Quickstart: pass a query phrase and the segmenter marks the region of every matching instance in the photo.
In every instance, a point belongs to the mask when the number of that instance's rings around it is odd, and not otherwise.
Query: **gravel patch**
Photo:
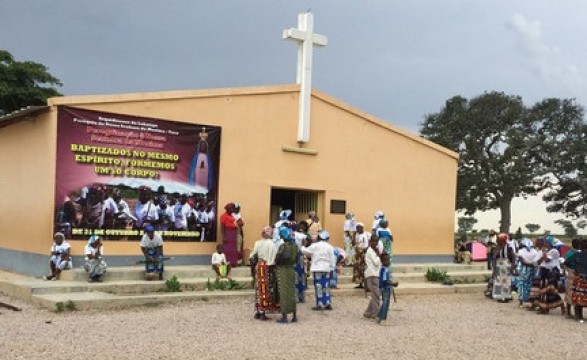
[[[587,325],[564,319],[558,311],[543,315],[519,309],[514,303],[502,304],[486,299],[480,294],[455,294],[438,296],[404,296],[391,306],[389,317],[390,326],[384,327],[361,317],[369,300],[359,297],[334,298],[334,311],[315,312],[310,310],[311,303],[298,304],[299,323],[282,325],[274,322],[278,315],[271,315],[272,321],[253,320],[252,302],[237,300],[194,301],[156,306],[107,311],[67,311],[56,313],[19,300],[0,295],[0,301],[21,307],[21,312],[0,308],[0,359],[60,359],[83,358],[112,359],[299,359],[303,356],[307,359],[368,359],[381,358],[412,359],[554,359],[587,359]]]

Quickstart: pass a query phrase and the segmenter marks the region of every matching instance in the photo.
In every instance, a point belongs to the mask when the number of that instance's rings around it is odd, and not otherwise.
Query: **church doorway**
[[[271,188],[270,224],[275,224],[279,219],[279,213],[285,209],[291,209],[293,213],[291,218],[292,218],[297,222],[308,219],[308,211],[316,211],[319,218],[322,218],[322,214],[323,206],[322,207],[323,192],[319,191],[289,189],[277,188]]]

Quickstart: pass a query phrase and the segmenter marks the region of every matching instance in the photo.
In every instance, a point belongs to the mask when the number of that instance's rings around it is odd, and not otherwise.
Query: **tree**
[[[474,226],[478,221],[478,220],[473,217],[459,217],[458,220],[458,232],[462,234],[466,234],[472,231]]]
[[[536,180],[537,188],[548,189],[543,198],[548,204],[547,211],[562,213],[568,217],[574,219],[587,216],[587,125],[582,120],[584,113],[583,109],[575,105],[573,100],[558,100],[550,99],[539,104],[534,108],[535,122],[539,123],[540,127],[534,136],[534,143],[542,145],[532,152],[537,164],[541,164],[543,174]]]
[[[457,192],[457,210],[465,210],[465,215],[472,215],[477,211],[500,209],[500,232],[509,233],[511,222],[511,203],[514,198],[531,196],[555,185],[548,176],[560,168],[565,174],[578,165],[572,163],[578,157],[553,155],[561,147],[550,140],[561,139],[575,139],[579,136],[574,133],[581,129],[583,109],[570,100],[546,99],[530,108],[525,107],[520,97],[508,95],[500,92],[489,92],[470,100],[457,96],[448,100],[440,112],[427,115],[420,131],[422,136],[459,153]],[[564,126],[570,123],[578,125],[573,127]]]
[[[562,227],[563,227],[566,236],[573,237],[577,235],[577,229],[573,224],[571,221],[564,219],[559,219],[554,221],[554,222]]]
[[[514,239],[519,240],[521,240],[523,237],[522,231],[521,227],[519,227],[516,232],[514,236]]]
[[[61,95],[54,87],[63,85],[60,81],[49,73],[47,67],[41,64],[29,61],[15,61],[13,57],[8,51],[0,50],[0,116],[25,107],[35,105],[45,105],[47,98]]]
[[[525,225],[525,226],[528,231],[533,234],[533,233],[537,231],[542,227],[538,224],[529,223]]]

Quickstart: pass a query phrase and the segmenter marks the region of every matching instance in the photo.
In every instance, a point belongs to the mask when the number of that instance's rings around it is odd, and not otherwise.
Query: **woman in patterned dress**
[[[507,245],[508,235],[504,233],[498,234],[498,244],[495,250],[494,255],[496,261],[496,265],[493,272],[493,277],[492,298],[497,300],[499,302],[507,302],[512,300],[511,285],[511,278],[514,272],[515,260],[515,256],[512,248]]]
[[[277,253],[276,258],[278,281],[278,285],[280,297],[280,306],[282,318],[277,320],[278,323],[288,323],[288,314],[292,314],[291,322],[297,322],[296,309],[296,302],[295,275],[294,264],[297,262],[298,248],[295,242],[291,229],[283,226],[279,231],[281,239],[284,241],[280,246]]]

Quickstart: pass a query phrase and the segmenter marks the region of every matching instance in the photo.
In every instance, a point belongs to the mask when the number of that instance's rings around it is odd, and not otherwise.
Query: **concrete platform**
[[[215,280],[215,275],[209,266],[167,266],[165,272],[165,277],[170,278],[175,275],[181,285],[182,292],[166,292],[165,281],[143,281],[143,266],[109,268],[103,283],[88,283],[85,271],[78,269],[64,272],[59,281],[48,281],[0,270],[0,292],[38,304],[51,310],[56,310],[59,303],[64,304],[73,303],[78,310],[101,309],[112,309],[133,306],[154,306],[158,304],[185,301],[208,301],[212,299],[240,298],[252,301],[254,294],[249,267],[234,268],[231,274],[233,279],[244,287],[240,290],[209,290],[207,285]],[[485,263],[468,265],[435,263],[437,264],[399,264],[394,267],[394,278],[400,282],[400,287],[395,290],[398,298],[405,295],[436,295],[459,292],[482,292],[485,286],[485,279],[492,274],[485,269]],[[339,278],[339,288],[331,290],[333,297],[342,296],[364,296],[363,290],[355,288],[355,284],[351,284],[352,268],[346,266]],[[446,271],[456,285],[448,286],[426,281],[424,274],[430,268]],[[313,289],[311,285],[306,295],[309,300],[313,298]]]

